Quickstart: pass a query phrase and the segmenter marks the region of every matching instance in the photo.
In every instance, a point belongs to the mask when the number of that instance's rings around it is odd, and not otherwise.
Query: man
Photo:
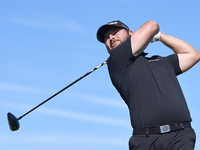
[[[193,47],[184,41],[166,34],[159,32],[159,26],[156,22],[151,20],[142,25],[137,31],[133,32],[123,23],[119,21],[113,21],[100,27],[97,33],[97,38],[100,42],[105,43],[107,50],[110,55],[107,61],[108,68],[111,80],[113,84],[125,102],[128,106],[130,113],[131,122],[133,129],[133,135],[129,141],[129,150],[193,150],[194,148],[196,138],[195,133],[190,124],[192,120],[183,94],[177,79],[176,76],[188,70],[200,60],[200,53]],[[147,54],[143,52],[150,42],[154,42],[158,40],[173,50],[175,54],[165,57],[161,57],[157,55],[150,57],[146,57]]]

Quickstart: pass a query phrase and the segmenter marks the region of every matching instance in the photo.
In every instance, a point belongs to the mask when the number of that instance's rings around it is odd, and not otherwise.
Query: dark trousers
[[[193,129],[191,128],[186,128],[178,131],[162,134],[153,134],[148,136],[144,135],[134,135],[130,138],[129,143],[129,150],[194,150],[195,143],[196,139],[196,135]]]

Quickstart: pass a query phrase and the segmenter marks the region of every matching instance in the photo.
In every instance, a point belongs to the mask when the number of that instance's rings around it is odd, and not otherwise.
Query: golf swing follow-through
[[[21,119],[28,114],[42,105],[51,99],[65,90],[77,82],[85,77],[99,68],[105,64],[106,64],[106,61],[105,61],[98,66],[93,69],[82,76],[73,82],[62,89],[47,99],[32,109],[23,115],[19,117],[18,118],[13,115],[13,114],[9,112],[8,114],[7,112],[8,123],[11,130],[14,131],[18,130],[20,126],[19,121]]]
[[[200,61],[200,53],[192,46],[186,42],[178,38],[160,32],[160,27],[157,22],[151,20],[146,22],[138,29],[134,32],[126,25],[120,21],[116,20],[101,26],[97,32],[97,38],[99,42],[104,43],[110,56],[107,60],[98,66],[58,92],[19,118],[17,118],[12,114],[8,112],[8,122],[12,131],[19,129],[19,120],[29,113],[37,108],[75,83],[106,63],[108,67],[108,71],[113,85],[119,93],[121,97],[127,105],[130,113],[130,119],[133,130],[133,133],[129,141],[129,150],[193,150],[195,145],[196,138],[195,133],[191,125],[192,118],[191,118],[187,103],[177,78],[177,76],[187,71],[197,63]],[[150,57],[146,57],[147,53],[144,52],[149,44],[157,41],[159,41],[172,50],[174,53],[167,56],[154,55]]]

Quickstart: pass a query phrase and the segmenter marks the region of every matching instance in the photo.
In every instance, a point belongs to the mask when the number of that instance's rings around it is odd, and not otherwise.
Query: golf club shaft
[[[101,64],[85,74],[76,80],[65,87],[50,97],[35,107],[23,115],[17,118],[17,120],[20,120],[21,119],[28,114],[42,105],[51,99],[65,90],[77,82],[85,77],[91,73],[105,64],[106,64],[106,61],[102,63]]]

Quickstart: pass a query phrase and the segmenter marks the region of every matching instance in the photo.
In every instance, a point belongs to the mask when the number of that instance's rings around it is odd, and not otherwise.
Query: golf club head
[[[11,112],[7,113],[8,123],[11,130],[14,131],[18,130],[20,126],[19,123],[18,119],[11,113],[9,113]]]

